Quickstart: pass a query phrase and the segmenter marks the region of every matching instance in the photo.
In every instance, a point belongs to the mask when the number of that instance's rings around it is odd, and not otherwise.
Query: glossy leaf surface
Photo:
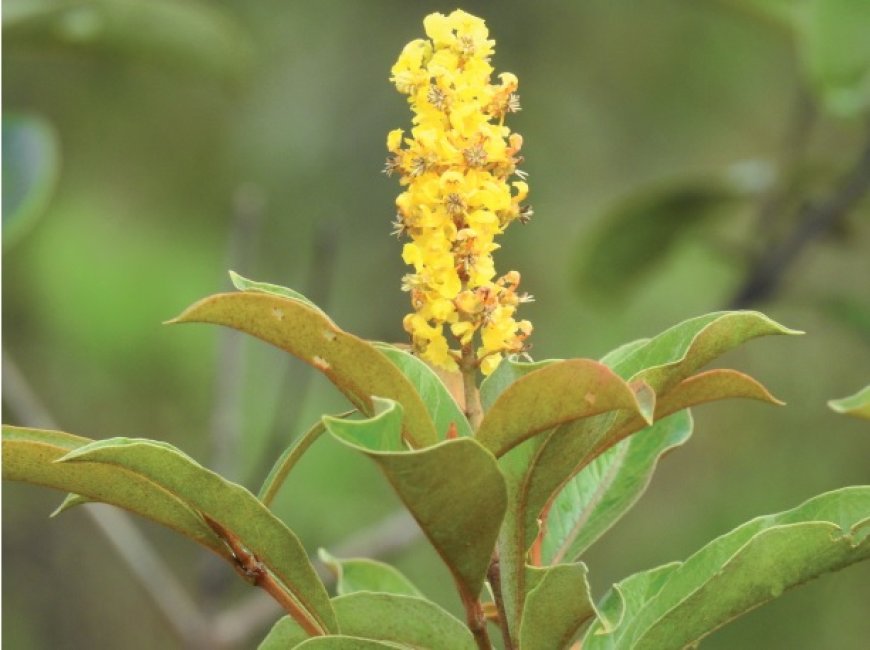
[[[371,344],[338,328],[319,310],[298,299],[258,291],[214,295],[191,306],[172,322],[178,323],[199,322],[223,325],[251,334],[296,356],[325,374],[359,410],[368,415],[373,414],[372,395],[396,400],[404,407],[404,436],[415,448],[437,443],[438,437],[426,406],[414,387],[396,366]]]
[[[870,486],[845,488],[818,496],[792,510],[755,519],[716,539],[681,564],[671,565],[633,576],[619,584],[602,602],[601,611],[613,626],[612,631],[603,631],[600,625],[593,626],[584,643],[584,650],[619,649],[652,649],[690,646],[734,618],[780,595],[786,590],[827,572],[870,558]]]

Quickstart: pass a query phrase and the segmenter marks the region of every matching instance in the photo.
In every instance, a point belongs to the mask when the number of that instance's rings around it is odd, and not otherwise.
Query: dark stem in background
[[[238,481],[240,472],[238,451],[241,436],[245,366],[245,341],[238,331],[222,327],[218,333],[215,367],[215,379],[210,427],[211,461],[213,470],[233,481]],[[242,184],[234,192],[231,224],[227,254],[227,267],[246,275],[254,254],[256,239],[260,229],[266,201],[263,191],[254,184]],[[223,560],[210,554],[204,557],[199,571],[198,588],[201,601],[210,612],[216,611],[226,592],[234,582],[232,575],[225,570]],[[231,290],[224,274],[221,284]]]
[[[213,625],[177,578],[175,573],[162,559],[153,546],[134,524],[130,515],[118,509],[86,504],[80,507],[113,548],[178,638],[183,647],[189,650],[215,650],[226,646],[222,641],[211,634]],[[22,425],[34,428],[60,429],[52,415],[37,396],[16,364],[4,350],[2,355],[3,401],[14,416]]]
[[[216,362],[214,397],[210,430],[212,445],[212,459],[213,469],[230,480],[239,480],[239,463],[238,447],[241,435],[244,374],[244,338],[230,328],[221,328],[219,335]],[[265,205],[265,196],[260,188],[251,184],[243,184],[236,189],[233,199],[233,216],[227,256],[227,267],[246,276],[253,258],[256,237],[259,232]]]
[[[837,189],[823,200],[805,204],[798,213],[796,227],[778,244],[774,244],[768,253],[755,264],[746,280],[729,303],[729,309],[740,309],[748,307],[773,295],[780,286],[783,276],[807,245],[817,238],[833,229],[870,190],[870,138],[856,163]]]
[[[781,177],[764,193],[758,206],[755,231],[759,239],[757,250],[760,254],[771,247],[776,236],[777,224],[787,210],[788,202],[797,190],[803,171],[802,165],[795,162],[803,161],[818,117],[816,105],[809,91],[801,85],[798,86],[788,125],[778,157],[777,168],[782,172],[777,172]]]
[[[270,428],[269,436],[265,444],[261,462],[256,464],[258,473],[255,482],[267,471],[274,459],[282,453],[287,446],[290,439],[297,434],[300,427],[299,416],[310,389],[312,374],[309,368],[296,364],[289,360],[280,383],[279,396],[294,395],[294,400],[278,399]],[[334,220],[325,219],[317,221],[313,238],[312,250],[304,295],[323,309],[328,302],[332,291],[336,264],[336,253],[338,246],[338,227]]]

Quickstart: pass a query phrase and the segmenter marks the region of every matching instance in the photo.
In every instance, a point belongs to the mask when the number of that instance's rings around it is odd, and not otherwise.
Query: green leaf
[[[682,562],[672,562],[646,571],[633,574],[624,579],[605,594],[598,606],[598,626],[592,628],[587,635],[609,633],[617,626],[629,623],[624,619],[628,613],[639,611],[643,605],[657,595],[674,571],[681,566]]]
[[[736,617],[780,595],[786,590],[825,573],[870,558],[870,486],[844,488],[818,496],[792,510],[755,519],[713,541],[681,564],[653,570],[653,580],[641,575],[632,577],[615,586],[616,594],[602,602],[602,612],[615,626],[611,632],[594,625],[583,644],[584,650],[684,647],[692,645]]]
[[[26,482],[75,493],[78,497],[75,502],[84,499],[112,504],[141,515],[175,530],[230,560],[230,553],[226,546],[214,533],[195,510],[154,482],[124,468],[106,465],[75,465],[55,462],[67,454],[91,443],[90,439],[57,431],[22,428],[4,425],[2,429],[2,444],[3,479]],[[68,507],[69,497],[53,514],[57,514]]]
[[[160,64],[171,69],[181,69],[228,78],[240,78],[251,61],[252,45],[249,37],[232,15],[211,4],[197,1],[150,0],[146,2],[131,0],[62,0],[55,2],[34,2],[30,0],[9,0],[4,5],[3,26],[5,47],[66,48],[98,53],[110,57],[125,56]]]
[[[429,650],[475,650],[476,645],[470,632],[464,624],[436,604],[425,599],[412,596],[382,593],[358,592],[333,598],[333,604],[343,634],[398,643],[414,648],[425,648]]]
[[[650,427],[613,447],[590,463],[564,486],[546,512],[542,551],[542,562],[548,565],[577,559],[637,502],[648,486],[660,457],[670,450],[685,443],[692,434],[692,418],[687,410],[658,421]]]
[[[257,647],[257,650],[286,650],[298,647],[299,644],[311,638],[295,620],[289,616],[282,616],[272,627],[266,636]]]
[[[382,642],[356,637],[341,635],[335,635],[333,636],[312,638],[294,647],[300,650],[376,650],[386,648],[405,650],[415,650],[408,645],[387,642]]]
[[[483,409],[487,412],[499,396],[512,384],[518,379],[538,369],[560,360],[545,360],[534,362],[521,362],[509,356],[498,365],[493,373],[484,379],[480,387],[480,396]]]
[[[759,312],[749,311],[723,311],[692,318],[682,322],[622,354],[613,362],[602,360],[624,379],[642,379],[652,386],[660,397],[666,391],[714,359],[728,351],[748,341],[761,336],[786,334],[793,335],[803,333],[782,326]]]
[[[327,429],[341,442],[364,453],[376,462],[450,570],[457,582],[464,603],[476,599],[482,586],[506,506],[506,493],[504,480],[492,455],[473,438],[459,438],[445,441],[422,450],[404,450],[400,433],[401,407],[393,401],[374,398],[379,410],[371,419],[359,421],[338,420],[330,417],[323,418]]]
[[[845,398],[834,400],[828,402],[829,407],[836,412],[846,414],[865,419],[870,419],[870,384],[854,394]]]
[[[230,270],[229,275],[234,287],[240,291],[260,292],[296,300],[315,310],[334,324],[327,314],[318,306],[304,295],[292,289],[283,286],[251,280],[242,276],[234,271]]]
[[[400,572],[389,564],[365,558],[356,558],[340,559],[336,558],[323,549],[318,552],[320,560],[336,574],[336,594],[341,595],[362,591],[378,592],[423,597],[422,593]]]
[[[56,132],[47,121],[32,115],[4,115],[2,119],[2,173],[3,177],[2,214],[3,246],[10,246],[22,236],[33,224],[38,216],[43,213],[55,189],[60,167],[60,146]]]
[[[621,296],[665,259],[678,242],[702,222],[716,215],[745,196],[746,192],[732,182],[729,176],[723,174],[721,178],[702,178],[684,179],[641,189],[619,201],[601,218],[598,227],[591,232],[584,234],[583,245],[577,257],[575,272],[576,284],[582,293],[611,300]]]
[[[473,434],[467,419],[441,379],[429,366],[417,357],[394,346],[381,343],[374,343],[375,347],[398,367],[416,389],[427,408],[440,438],[444,439],[453,425],[457,435],[467,437]]]
[[[59,460],[62,465],[83,467],[87,470],[104,466],[122,468],[159,486],[197,512],[201,513],[234,535],[244,547],[282,583],[316,626],[327,631],[336,631],[336,623],[326,590],[308,559],[306,552],[298,538],[255,497],[243,487],[228,481],[200,465],[182,452],[168,444],[145,440],[115,438],[89,444],[72,450]]]
[[[346,395],[353,405],[366,415],[373,415],[372,395],[396,400],[402,405],[404,413],[404,436],[415,447],[424,447],[438,442],[438,436],[425,404],[411,383],[393,363],[373,345],[340,329],[320,311],[299,300],[257,291],[247,291],[241,293],[217,294],[192,305],[170,323],[204,322],[227,326],[253,335],[294,355],[321,371]]]
[[[432,602],[418,597],[398,594],[363,592],[357,592],[333,598],[332,602],[342,635],[389,643],[391,647],[423,648],[427,650],[475,650],[476,645],[470,632],[463,623]],[[257,650],[284,650],[295,647],[309,638],[296,622],[285,616],[277,622]]]
[[[565,423],[609,411],[623,409],[639,413],[646,412],[632,388],[602,363],[584,359],[573,359],[553,363],[540,368],[518,379],[505,389],[488,410],[476,434],[476,440],[498,457],[534,435]]]
[[[527,597],[519,634],[520,641],[519,646],[524,650],[550,650],[566,648],[582,627],[596,618],[596,610],[592,600],[587,577],[588,569],[583,563],[571,564],[562,564],[545,568],[528,567],[527,571],[541,575],[528,578],[528,584],[534,584]]]
[[[771,395],[767,389],[753,378],[737,371],[728,369],[714,369],[693,375],[685,379],[665,393],[655,407],[655,419],[658,420],[690,407],[713,401],[736,398],[753,399],[780,406],[784,403]],[[623,418],[610,429],[599,444],[597,449],[605,449],[635,433],[644,429],[647,425],[643,419],[636,416],[632,418]],[[590,453],[593,457],[598,453],[594,450]]]
[[[271,504],[292,469],[304,454],[326,429],[320,420],[308,430],[292,442],[276,460],[265,479],[258,493],[258,498],[267,508]],[[354,412],[347,412],[348,416]]]
[[[832,115],[848,118],[868,113],[870,106],[870,4],[864,0],[815,0],[807,4],[805,10],[796,14],[796,25],[799,36],[798,43],[803,62],[813,85],[820,95],[824,105]]]
[[[93,499],[73,493],[69,493],[64,499],[62,503],[49,515],[50,519],[56,517],[74,507],[88,503],[92,503]]]
[[[746,10],[759,17],[771,20],[779,26],[785,28],[791,28],[800,9],[805,5],[807,0],[732,0],[732,3]]]
[[[549,502],[569,480],[608,449],[647,424],[636,415],[611,412],[560,425],[519,445],[500,458],[499,465],[508,482],[510,504],[500,539],[501,561],[506,574],[503,587],[513,621],[518,620],[526,590],[524,565],[526,554],[538,533],[538,520]],[[795,333],[756,312],[719,312],[685,321],[653,338],[624,345],[603,359],[617,374],[634,385],[641,380],[653,388],[657,394],[656,418],[663,418],[675,408],[691,405],[690,397],[718,398],[747,395],[761,399],[774,400],[754,380],[733,371],[716,371],[690,380],[693,373],[716,357],[746,341],[762,335]],[[717,396],[711,387],[721,391]],[[507,388],[499,400],[507,394]]]

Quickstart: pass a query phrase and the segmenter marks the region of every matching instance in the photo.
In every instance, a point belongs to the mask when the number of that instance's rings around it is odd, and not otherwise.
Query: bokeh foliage
[[[239,393],[222,401],[222,418],[241,434],[231,454],[213,442],[219,335],[207,328],[163,328],[158,324],[200,296],[227,287],[225,269],[303,289],[344,328],[377,340],[403,340],[400,246],[389,235],[395,184],[381,177],[385,133],[407,121],[405,103],[385,79],[398,47],[418,34],[421,16],[456,3],[348,2],[6,1],[3,6],[5,114],[27,116],[56,134],[59,164],[52,194],[4,254],[4,346],[63,429],[92,437],[143,436],[164,439],[255,490],[268,470],[267,458],[324,413],[344,410],[340,396],[313,371],[256,342],[240,343],[244,363],[233,370]],[[621,342],[656,333],[672,323],[725,305],[745,279],[750,259],[764,253],[765,234],[757,231],[758,194],[784,178],[789,191],[770,230],[786,233],[798,208],[795,197],[825,197],[866,147],[866,119],[861,117],[861,48],[827,48],[869,31],[861,0],[774,3],[590,0],[572,3],[468,2],[462,8],[485,18],[498,42],[497,67],[518,74],[524,109],[513,122],[523,135],[536,218],[506,235],[496,263],[519,270],[537,299],[526,311],[536,325],[534,357],[599,356]],[[763,308],[775,319],[810,332],[800,341],[773,340],[735,353],[727,362],[760,378],[790,404],[785,410],[729,404],[697,408],[693,440],[663,461],[644,502],[587,556],[595,597],[625,574],[687,556],[705,542],[760,513],[784,510],[822,491],[870,480],[867,424],[829,412],[824,403],[866,384],[869,355],[870,208],[865,198],[833,232],[809,245]],[[9,485],[4,491],[4,640],[15,648],[174,647],[161,619],[79,512],[49,523],[57,496]],[[279,497],[276,507],[311,550],[340,542],[349,531],[393,511],[396,501],[370,464],[324,436]],[[795,592],[705,640],[705,647],[861,647],[870,630],[863,608],[870,596],[868,566],[859,566]],[[634,274],[613,302],[576,280],[591,240],[623,205],[642,205],[645,188],[720,188],[730,181],[713,214],[689,212],[654,264]],[[207,581],[198,549],[145,526],[185,582],[223,606],[244,593],[245,585]],[[425,590],[440,570],[432,553],[418,544],[396,560],[402,571]]]

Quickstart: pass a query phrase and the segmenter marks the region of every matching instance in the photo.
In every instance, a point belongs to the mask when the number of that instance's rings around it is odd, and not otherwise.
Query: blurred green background
[[[439,2],[97,0],[69,2],[8,0],[3,4],[4,178],[4,422],[26,425],[31,414],[9,395],[10,360],[63,430],[96,438],[123,435],[164,439],[256,491],[275,453],[324,413],[345,410],[341,398],[323,377],[272,348],[205,326],[165,327],[160,324],[200,297],[229,287],[226,270],[299,289],[322,305],[342,327],[367,338],[400,342],[407,298],[400,290],[400,244],[389,235],[398,183],[381,175],[387,130],[410,124],[406,103],[388,81],[389,69],[405,42],[422,35],[422,18],[431,11],[450,12],[456,4]],[[538,298],[522,314],[535,322],[534,357],[598,357],[627,340],[654,334],[680,320],[730,305],[757,266],[800,229],[803,220],[861,182],[870,102],[870,5],[863,0],[789,1],[585,0],[573,2],[465,2],[461,8],[485,18],[497,43],[494,66],[518,74],[524,109],[510,123],[523,136],[535,218],[505,234],[497,267],[522,271],[524,287]],[[787,509],[824,490],[870,481],[870,428],[826,409],[826,400],[853,393],[870,379],[870,205],[862,190],[791,258],[775,287],[753,305],[807,336],[755,342],[722,360],[763,380],[788,407],[733,402],[698,408],[694,440],[663,461],[644,500],[587,557],[596,594],[629,573],[687,556],[705,542],[756,515]],[[27,486],[3,485],[3,641],[11,648],[184,648],[152,602],[81,510],[47,519],[63,495]],[[870,565],[816,581],[726,627],[703,643],[704,648],[866,648],[870,634]],[[275,508],[311,549],[334,548],[353,531],[379,521],[398,504],[371,464],[322,439],[290,479]],[[142,528],[199,603],[213,613],[240,603],[251,590],[226,567],[213,565],[195,545],[142,522]],[[427,593],[455,612],[459,607],[435,555],[419,541],[391,558]],[[269,623],[255,625],[239,648],[254,648]]]

